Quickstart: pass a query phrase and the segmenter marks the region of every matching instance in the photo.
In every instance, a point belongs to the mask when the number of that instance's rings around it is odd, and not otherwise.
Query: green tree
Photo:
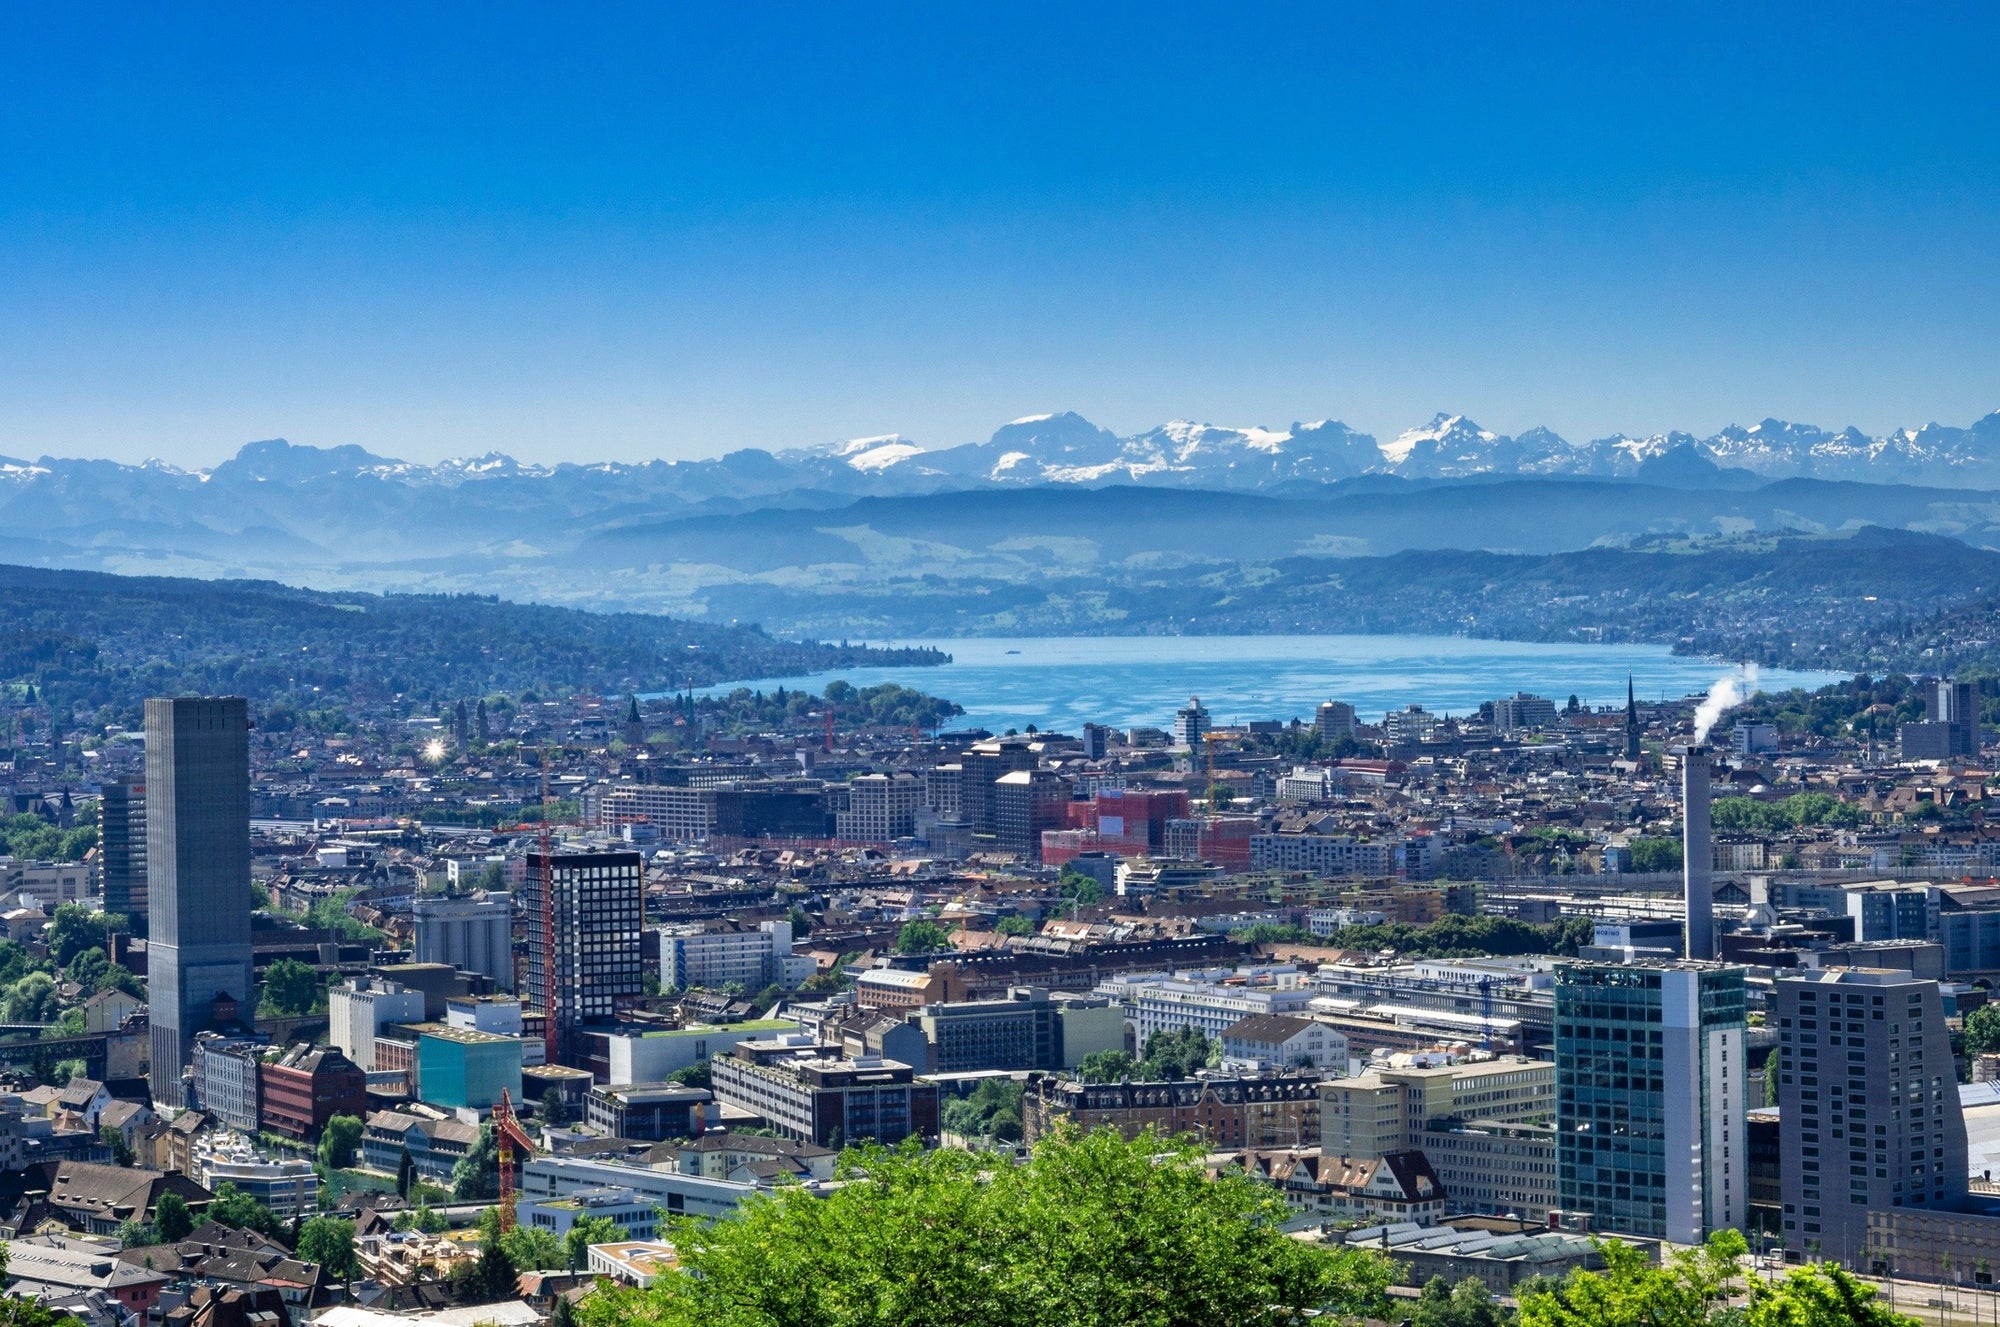
[[[136,1156],[123,1133],[115,1127],[107,1125],[100,1128],[100,1139],[111,1150],[114,1164],[121,1167],[132,1167],[136,1160]]]
[[[491,1200],[498,1197],[498,1152],[493,1127],[490,1123],[482,1125],[479,1138],[467,1155],[456,1163],[453,1173],[453,1197],[460,1202]]]
[[[789,911],[788,918],[794,939],[797,940],[809,937],[813,929],[812,919],[801,906],[796,905]]]
[[[208,1218],[233,1229],[249,1229],[265,1235],[277,1235],[282,1224],[269,1208],[231,1183],[225,1181],[217,1190],[207,1210]]]
[[[1764,1105],[1768,1107],[1778,1106],[1781,1063],[1781,1051],[1777,1048],[1773,1048],[1766,1058],[1763,1069],[1763,1087]]]
[[[1289,1238],[1282,1229],[1290,1214],[1278,1193],[1241,1174],[1208,1179],[1200,1149],[1147,1134],[1132,1142],[1104,1129],[1090,1134],[1063,1131],[1040,1142],[1025,1165],[994,1167],[989,1159],[952,1150],[867,1149],[842,1162],[843,1186],[821,1199],[794,1188],[748,1199],[734,1220],[676,1227],[674,1238],[686,1276],[664,1278],[649,1289],[601,1289],[578,1306],[585,1327],[632,1323],[669,1327],[760,1327],[805,1322],[837,1327],[1045,1327],[1206,1327],[1211,1324],[1300,1324],[1318,1310],[1347,1316],[1384,1310],[1389,1267],[1373,1253],[1335,1250]]]
[[[178,1193],[169,1192],[162,1195],[156,1203],[153,1225],[161,1242],[172,1243],[185,1239],[194,1229],[194,1221],[190,1209]],[[222,1219],[211,1206],[210,1214],[218,1220]]]
[[[990,1079],[983,1082],[967,1097],[949,1102],[940,1113],[944,1129],[968,1137],[990,1136],[1004,1142],[1017,1142],[1023,1134],[1022,1106],[1023,1090],[1021,1083],[1003,1079]]]
[[[568,1123],[570,1114],[567,1097],[559,1087],[552,1086],[544,1092],[541,1101],[543,1121],[551,1126],[558,1127]]]
[[[1147,1038],[1135,1076],[1149,1080],[1166,1080],[1187,1078],[1200,1069],[1211,1067],[1220,1060],[1221,1044],[1208,1038],[1197,1028],[1183,1025],[1180,1029],[1156,1031]]]
[[[1682,846],[1677,838],[1641,837],[1631,840],[1630,847],[1632,852],[1633,870],[1639,872],[1666,872],[1680,869],[1682,865]]]
[[[1918,1319],[1900,1314],[1880,1301],[1877,1290],[1862,1283],[1838,1264],[1826,1263],[1791,1270],[1783,1280],[1772,1285],[1753,1279],[1750,1286],[1750,1300],[1743,1314],[1744,1327],[1917,1327]]]
[[[58,906],[48,929],[47,943],[51,959],[58,966],[66,969],[84,950],[105,945],[108,920],[107,914],[95,913],[83,904],[63,904]]]
[[[471,1263],[462,1264],[452,1277],[451,1286],[454,1297],[462,1304],[473,1305],[515,1299],[518,1294],[518,1270],[496,1241],[488,1241],[482,1247],[479,1258]]]
[[[109,963],[95,985],[98,991],[120,991],[136,999],[145,1000],[146,988],[137,975],[120,965]]]
[[[1233,804],[1235,795],[1233,790],[1228,784],[1218,780],[1207,787],[1207,804],[1212,811],[1227,811]]]
[[[572,1271],[584,1271],[588,1260],[588,1247],[593,1244],[617,1243],[626,1238],[624,1230],[608,1217],[586,1216],[578,1219],[562,1239],[567,1268]]]
[[[131,1219],[120,1223],[115,1234],[123,1248],[130,1249],[154,1246],[161,1243],[157,1229],[154,1225],[135,1219]]]
[[[1080,1079],[1088,1083],[1108,1083],[1121,1081],[1133,1075],[1137,1062],[1131,1054],[1122,1050],[1107,1050],[1090,1053],[1079,1062],[1077,1072]]]
[[[0,1021],[12,1023],[51,1023],[60,1015],[60,1000],[55,979],[45,971],[30,972],[0,994]]]
[[[262,1002],[264,1007],[281,1016],[295,1016],[311,1013],[320,999],[319,975],[314,968],[296,959],[282,958],[271,964],[267,971]]]
[[[1715,1233],[1702,1248],[1678,1251],[1655,1267],[1644,1253],[1617,1241],[1602,1241],[1599,1246],[1605,1265],[1603,1272],[1574,1271],[1550,1288],[1540,1288],[1518,1296],[1517,1327],[1704,1327],[1739,1289],[1739,1258],[1748,1251],[1743,1234],[1730,1230]]]
[[[426,1201],[420,1201],[417,1207],[400,1213],[393,1224],[397,1231],[418,1231],[428,1234],[442,1233],[449,1228],[446,1218],[434,1210]]]
[[[1104,886],[1094,878],[1066,864],[1059,875],[1058,887],[1059,897],[1065,902],[1072,902],[1086,907],[1103,902],[1107,895]]]
[[[895,946],[896,952],[903,954],[930,954],[949,948],[949,932],[942,926],[929,920],[914,920],[905,924],[900,932]]]
[[[301,1260],[318,1264],[331,1279],[344,1282],[359,1276],[360,1266],[354,1243],[354,1222],[323,1216],[306,1220],[300,1229],[297,1245],[297,1255]]]
[[[517,1270],[561,1270],[569,1267],[568,1256],[562,1239],[549,1230],[536,1226],[518,1225],[499,1237],[499,1245]]]
[[[396,1190],[399,1197],[407,1201],[409,1197],[414,1176],[414,1163],[409,1151],[405,1148],[400,1150],[396,1183]]]
[[[996,932],[1002,936],[1021,937],[1035,934],[1036,928],[1035,923],[1025,916],[1012,915],[999,919],[995,926]]]
[[[0,1327],[85,1327],[83,1321],[74,1315],[50,1310],[37,1301],[18,1297],[0,1298]]]
[[[1435,1276],[1423,1286],[1415,1307],[1410,1316],[1411,1327],[1506,1327],[1509,1315],[1478,1277],[1467,1277],[1454,1285],[1442,1276]]]
[[[1964,1020],[1964,1048],[1969,1055],[1985,1054],[2000,1050],[2000,1007],[1988,1003],[1972,1011]]]
[[[345,1169],[353,1165],[354,1156],[366,1127],[361,1119],[353,1115],[337,1114],[329,1118],[322,1134],[318,1149],[318,1160],[328,1171]]]

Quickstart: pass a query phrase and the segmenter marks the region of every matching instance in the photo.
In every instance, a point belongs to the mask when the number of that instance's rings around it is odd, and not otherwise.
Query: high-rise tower
[[[145,784],[139,778],[121,777],[105,781],[101,790],[100,811],[99,884],[106,912],[126,915],[136,935],[148,935]]]
[[[582,1024],[612,1019],[642,995],[645,870],[641,855],[630,851],[551,853],[546,870],[553,897],[549,912],[544,914],[542,857],[539,851],[529,853],[524,881],[518,893],[527,937],[523,995],[529,1007],[553,1011],[559,1049],[569,1054],[574,1030]],[[547,940],[553,937],[554,953],[549,953]]]
[[[148,947],[152,1095],[156,1102],[179,1104],[181,1072],[190,1061],[195,1035],[223,1018],[247,1017],[254,1004],[250,911],[249,795],[246,700],[231,698],[149,699],[146,703],[146,866],[150,931]]]

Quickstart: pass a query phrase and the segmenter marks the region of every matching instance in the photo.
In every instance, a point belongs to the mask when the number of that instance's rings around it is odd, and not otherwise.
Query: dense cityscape
[[[2000,965],[2000,832],[1984,822],[1987,683],[1895,676],[1776,696],[1711,693],[1597,708],[1522,691],[1450,720],[1414,704],[1373,716],[1331,697],[1305,718],[1218,726],[1197,697],[1155,726],[1059,733],[951,730],[958,705],[894,686],[665,696],[474,696],[429,707],[351,705],[330,729],[235,698],[148,699],[141,724],[97,727],[17,689],[6,775],[0,1214],[13,1288],[96,1324],[192,1320],[225,1298],[354,1327],[473,1306],[521,1323],[588,1309],[599,1285],[650,1286],[676,1266],[680,1223],[730,1221],[761,1196],[839,1194],[877,1145],[958,1152],[1002,1165],[1079,1133],[1182,1140],[1205,1175],[1263,1186],[1288,1236],[1386,1259],[1388,1287],[1471,1280],[1504,1303],[1536,1279],[1605,1268],[1607,1240],[1647,1258],[1739,1229],[1769,1262],[1832,1260],[1864,1274],[1979,1285],[2000,1229],[2000,1011],[1985,1002]]]

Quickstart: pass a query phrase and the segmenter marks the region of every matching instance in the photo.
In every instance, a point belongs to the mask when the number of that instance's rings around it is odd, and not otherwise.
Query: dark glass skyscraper
[[[99,882],[106,912],[126,915],[137,935],[145,936],[149,929],[146,857],[145,783],[138,779],[122,777],[106,781],[101,790],[100,814]]]
[[[152,1096],[157,1103],[179,1104],[181,1071],[190,1062],[195,1034],[210,1027],[224,1008],[250,1018],[255,1000],[251,940],[247,704],[241,697],[149,699],[146,704],[146,860],[149,906],[148,975],[150,998]]]

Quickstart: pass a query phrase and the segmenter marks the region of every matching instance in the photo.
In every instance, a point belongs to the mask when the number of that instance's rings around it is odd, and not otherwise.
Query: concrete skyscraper
[[[251,937],[247,704],[241,697],[154,699],[146,701],[146,861],[149,907],[148,976],[150,1000],[152,1096],[157,1103],[180,1104],[180,1075],[191,1059],[195,1035],[215,1022],[218,1012],[237,1011],[247,1021],[255,1003]]]
[[[1937,983],[1899,970],[1840,969],[1778,979],[1772,1016],[1779,1035],[1780,1178],[1786,1248],[1866,1269],[1870,1213],[1908,1207],[1955,1212],[1967,1203],[1968,1146],[1945,1013]]]

